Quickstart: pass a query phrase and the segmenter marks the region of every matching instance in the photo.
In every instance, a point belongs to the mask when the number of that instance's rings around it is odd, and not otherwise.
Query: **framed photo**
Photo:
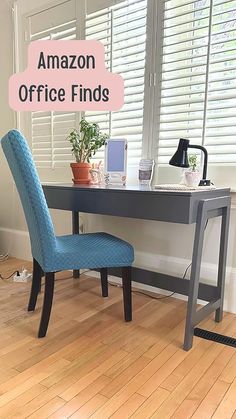
[[[112,138],[107,140],[105,144],[105,163],[104,167],[105,171],[105,182],[108,184],[120,184],[125,185],[126,181],[127,169],[127,140],[120,138]]]

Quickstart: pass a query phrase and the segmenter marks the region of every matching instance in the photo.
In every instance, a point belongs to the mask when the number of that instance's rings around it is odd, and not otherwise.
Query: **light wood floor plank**
[[[236,410],[236,377],[225,394],[223,398],[212,417],[212,419],[223,419],[221,418],[227,419],[231,419],[234,414]]]
[[[149,398],[141,405],[131,417],[133,419],[143,419],[144,417],[148,418],[152,416],[158,408],[158,407],[162,405],[162,404],[169,395],[171,393],[165,389],[159,387],[156,391],[155,390]]]
[[[233,355],[234,351],[234,348],[227,347],[225,348],[223,347],[222,351],[208,369],[204,375],[199,381],[183,402],[180,407],[176,410],[174,414],[176,419],[180,419],[183,417],[188,418],[192,417],[193,413],[194,413],[201,402],[207,395],[209,391],[214,384],[217,380],[221,372],[225,367]]]
[[[38,419],[45,418],[52,414],[53,413],[65,404],[64,400],[60,399],[58,396],[52,399],[47,403],[39,409],[35,411],[32,415],[28,416],[29,419]]]
[[[55,298],[47,337],[43,339],[36,339],[43,297],[41,292],[35,313],[28,313],[26,309],[29,295],[30,284],[5,282],[0,283],[0,419],[21,419],[25,418],[38,419],[92,418],[97,419],[124,419],[128,418],[145,419],[153,418],[194,419],[219,419],[236,418],[236,360],[235,349],[212,342],[194,338],[194,347],[188,352],[183,352],[182,346],[186,309],[186,303],[176,299],[154,300],[144,295],[133,293],[134,309],[133,322],[125,323],[123,319],[122,288],[109,287],[109,297],[104,300],[101,296],[100,282],[96,279],[81,275],[80,279],[73,279],[71,272],[56,273]],[[212,315],[200,325],[206,329],[234,336],[236,335],[236,314],[225,313],[223,321],[218,324],[214,322]],[[0,264],[2,274],[7,275],[16,269],[21,269],[22,265],[31,270],[31,263],[12,258]]]
[[[75,419],[88,418],[100,408],[107,400],[108,399],[104,396],[100,394],[98,394],[92,398],[79,409],[72,415],[71,414],[70,419]],[[55,419],[58,419],[58,417],[55,417]]]
[[[230,386],[231,385],[227,383],[219,380],[217,380],[212,387],[195,412],[192,417],[194,419],[210,419],[214,413],[217,407],[226,393]]]
[[[26,404],[32,400],[46,390],[45,387],[40,384],[36,384],[28,390],[21,394],[10,402],[6,404],[1,408],[0,409],[0,417],[3,418],[9,418],[14,416],[17,415],[18,411],[21,406]]]
[[[81,389],[76,395],[76,396],[69,400],[62,408],[57,411],[53,417],[53,419],[63,418],[68,417],[75,413],[78,409],[79,410],[103,389],[103,387],[107,385],[110,381],[111,380],[107,377],[102,375],[96,379],[86,387]],[[108,399],[103,396],[103,400]]]
[[[137,393],[134,393],[111,417],[113,419],[122,419],[131,417],[134,412],[145,402],[146,398]]]
[[[162,405],[152,417],[156,419],[170,418],[178,408],[201,378],[205,374],[207,370],[214,361],[219,355],[221,353],[222,347],[220,344],[216,345],[209,341],[205,341],[207,342],[203,344],[206,345],[206,350],[204,354],[198,362],[189,372],[184,378],[181,382],[174,390]],[[222,332],[227,331],[227,327],[222,326]]]
[[[236,376],[236,354],[234,349],[234,354],[233,356],[225,368],[221,373],[219,379],[226,382],[231,384],[234,380]]]

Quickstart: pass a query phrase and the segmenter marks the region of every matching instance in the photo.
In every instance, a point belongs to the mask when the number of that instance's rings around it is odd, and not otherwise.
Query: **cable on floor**
[[[176,292],[172,292],[170,295],[166,295],[161,297],[155,297],[154,295],[141,291],[136,290],[132,290],[133,293],[144,295],[150,297],[152,299],[159,300],[166,299],[172,297],[175,293]]]
[[[170,295],[166,295],[162,297],[156,297],[153,295],[144,291],[141,291],[132,289],[132,293],[134,293],[144,295],[149,297],[153,299],[159,300],[168,298],[174,295],[175,293],[176,292],[172,292]],[[120,288],[122,288],[122,285],[113,283],[109,281],[108,280],[108,284],[115,287]]]
[[[20,274],[18,270],[15,271],[8,276],[9,277],[3,277],[0,273],[0,279],[2,279],[4,281],[9,279],[15,275],[15,273],[18,277]]]

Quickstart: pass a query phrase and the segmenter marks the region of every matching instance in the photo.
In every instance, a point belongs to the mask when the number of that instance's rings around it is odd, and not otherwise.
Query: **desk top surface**
[[[167,195],[175,195],[182,196],[180,195],[189,196],[195,196],[200,193],[202,194],[209,195],[221,192],[223,196],[230,194],[230,188],[224,188],[206,189],[203,187],[196,190],[165,190],[155,189],[154,187],[146,185],[128,185],[124,186],[116,185],[108,185],[110,186],[102,185],[75,185],[71,183],[43,183],[43,187],[56,189],[85,190],[94,191],[92,190],[111,191],[116,192],[143,193]]]

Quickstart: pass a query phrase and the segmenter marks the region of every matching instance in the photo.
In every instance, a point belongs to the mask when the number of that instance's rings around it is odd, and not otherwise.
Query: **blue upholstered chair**
[[[33,276],[31,292],[27,311],[34,311],[40,289],[42,273],[45,272],[45,288],[43,305],[38,337],[45,337],[47,330],[51,311],[54,289],[54,276],[57,271],[88,268],[93,269],[97,268],[101,269],[102,297],[108,297],[107,267],[122,267],[122,275],[125,321],[132,321],[131,290],[131,267],[134,257],[133,247],[121,239],[105,233],[94,233],[75,235],[55,236],[54,229],[44,194],[28,144],[20,132],[16,130],[12,130],[0,141],[16,184],[24,211],[29,231],[33,261]]]

